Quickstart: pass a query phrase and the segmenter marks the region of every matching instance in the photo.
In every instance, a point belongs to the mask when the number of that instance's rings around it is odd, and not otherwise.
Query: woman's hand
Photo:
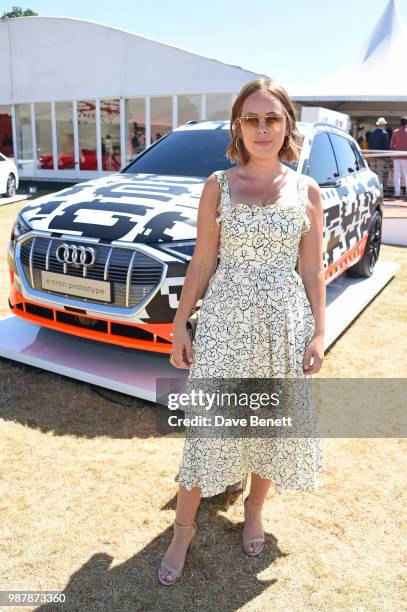
[[[303,365],[303,370],[305,374],[313,374],[317,373],[320,369],[322,365],[324,358],[324,346],[323,335],[314,335],[311,339],[308,345],[304,356]],[[314,360],[312,365],[310,364],[312,356]]]
[[[183,369],[189,369],[192,362],[192,344],[191,339],[185,324],[181,326],[174,326],[173,337],[173,344],[172,353],[170,357],[170,363],[175,367]]]

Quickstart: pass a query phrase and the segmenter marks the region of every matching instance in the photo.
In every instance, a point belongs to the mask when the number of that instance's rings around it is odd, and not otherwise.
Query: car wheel
[[[7,189],[5,195],[4,193],[4,197],[14,197],[16,193],[16,180],[14,175],[10,173],[7,179]]]
[[[382,217],[379,211],[376,211],[373,216],[369,231],[368,238],[364,254],[361,260],[347,270],[347,274],[352,277],[369,277],[373,274],[374,268],[378,259],[380,250],[381,243],[382,221]]]

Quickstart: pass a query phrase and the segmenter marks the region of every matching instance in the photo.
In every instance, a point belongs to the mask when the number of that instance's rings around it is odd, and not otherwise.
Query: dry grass
[[[402,610],[407,596],[403,568],[406,564],[404,526],[406,439],[323,439],[326,469],[319,477],[320,489],[314,494],[286,492],[276,497],[270,489],[264,517],[268,547],[259,558],[248,559],[240,550],[242,511],[241,497],[224,494],[201,501],[195,547],[188,556],[183,581],[168,589],[157,582],[156,569],[170,540],[178,486],[174,480],[182,450],[182,435],[157,436],[154,405],[0,358],[2,477],[0,551],[0,589],[52,589],[65,591],[68,610],[211,610],[215,606],[221,610]],[[405,302],[407,278],[407,249],[383,246],[380,258],[400,262],[400,272],[365,310],[327,353],[321,377],[406,377],[406,339]],[[0,208],[1,228],[1,315],[7,314],[8,277],[4,249],[14,215],[21,203]]]

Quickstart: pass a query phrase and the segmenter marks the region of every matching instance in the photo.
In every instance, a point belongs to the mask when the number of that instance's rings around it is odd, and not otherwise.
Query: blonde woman
[[[326,296],[323,256],[323,209],[320,188],[314,179],[297,173],[286,164],[298,159],[300,138],[296,125],[295,111],[286,89],[275,80],[257,79],[243,86],[233,105],[230,122],[231,141],[226,150],[227,157],[237,164],[226,171],[216,171],[206,180],[199,204],[196,247],[189,265],[174,323],[173,352],[170,361],[176,368],[190,368],[188,380],[218,378],[292,378],[307,379],[320,370],[324,357],[324,319]],[[316,490],[316,473],[324,469],[322,452],[318,438],[275,440],[266,436],[260,439],[197,437],[190,436],[187,427],[181,464],[176,478],[179,488],[173,538],[158,570],[161,584],[172,585],[181,576],[187,551],[196,531],[195,517],[202,497],[209,497],[225,491],[228,486],[251,477],[250,491],[244,503],[243,551],[250,556],[258,555],[265,545],[261,511],[272,481],[277,494],[287,489],[309,491]],[[195,337],[191,343],[185,324],[194,306],[202,276],[206,287]],[[303,416],[308,409],[305,404],[297,407]],[[298,259],[298,273],[294,270]]]

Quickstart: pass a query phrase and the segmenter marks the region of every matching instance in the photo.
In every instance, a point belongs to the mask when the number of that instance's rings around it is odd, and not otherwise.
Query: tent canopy
[[[402,17],[396,0],[389,0],[384,12],[370,35],[357,53],[342,65],[339,69],[323,80],[308,88],[301,88],[301,92],[292,97],[297,101],[316,101],[339,102],[334,106],[328,105],[344,112],[350,112],[346,105],[341,105],[340,101],[360,101],[364,103],[360,106],[366,109],[366,102],[372,103],[369,110],[373,112],[378,108],[382,109],[387,108],[381,104],[373,104],[377,102],[401,102],[398,109],[392,103],[392,108],[396,114],[406,109],[407,89],[406,68],[405,64],[407,56],[407,29]]]

